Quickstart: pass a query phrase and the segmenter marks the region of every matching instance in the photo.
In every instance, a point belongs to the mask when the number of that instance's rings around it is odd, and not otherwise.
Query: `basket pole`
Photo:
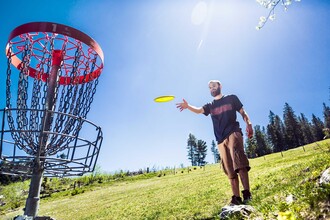
[[[38,210],[39,206],[40,194],[40,190],[44,171],[45,149],[47,144],[48,134],[50,130],[52,122],[53,110],[54,104],[56,101],[54,97],[57,92],[56,87],[58,79],[58,74],[62,60],[62,51],[58,50],[53,50],[53,62],[51,70],[49,75],[47,93],[46,101],[45,106],[45,114],[42,121],[43,125],[39,146],[36,157],[34,163],[34,167],[31,179],[29,192],[25,208],[24,215],[36,217]]]

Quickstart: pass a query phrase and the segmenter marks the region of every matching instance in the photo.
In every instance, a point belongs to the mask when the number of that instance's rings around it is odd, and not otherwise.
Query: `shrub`
[[[29,185],[29,181],[23,181],[25,182],[21,182],[13,183],[1,189],[1,191],[0,191],[3,196],[3,203],[4,205],[0,207],[0,211],[2,212],[5,210],[12,210],[24,205],[28,192]]]
[[[77,189],[71,190],[70,195],[73,196],[84,193],[86,191],[83,189],[79,189],[75,188]]]

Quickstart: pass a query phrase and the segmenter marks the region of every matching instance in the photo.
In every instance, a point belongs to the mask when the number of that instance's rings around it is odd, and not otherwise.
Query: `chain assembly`
[[[1,136],[10,140],[1,142],[0,153],[6,145],[10,145],[13,152],[12,156],[6,156],[6,161],[12,160],[11,168],[16,167],[16,171],[9,171],[9,167],[1,166],[0,173],[25,173],[29,175],[33,173],[32,164],[39,163],[41,169],[45,169],[45,175],[52,176],[69,176],[89,172],[94,169],[97,157],[103,137],[101,129],[86,119],[91,107],[103,66],[103,53],[96,42],[90,44],[93,40],[77,30],[56,24],[50,23],[36,27],[32,27],[36,30],[26,33],[22,31],[39,24],[29,23],[24,28],[13,31],[16,35],[11,37],[6,47],[7,63],[6,94],[6,106],[2,112],[4,120]],[[80,137],[83,133],[94,136],[95,140]],[[85,132],[83,127],[92,127],[96,127],[91,131]],[[73,31],[70,35],[66,35],[67,30]],[[45,30],[37,30],[41,27],[46,28]],[[18,70],[13,72],[13,65]],[[79,151],[83,155],[76,156]],[[18,154],[19,150],[25,153]]]

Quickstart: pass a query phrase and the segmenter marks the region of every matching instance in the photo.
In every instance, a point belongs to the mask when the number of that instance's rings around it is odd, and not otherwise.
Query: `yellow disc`
[[[160,96],[154,99],[155,102],[168,102],[174,99],[175,97],[176,96],[168,95],[166,96]]]

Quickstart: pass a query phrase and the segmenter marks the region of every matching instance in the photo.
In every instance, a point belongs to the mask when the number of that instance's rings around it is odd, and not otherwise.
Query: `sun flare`
[[[191,16],[191,18],[192,24],[196,25],[200,25],[201,24],[205,21],[207,16],[208,8],[207,4],[203,1],[201,1],[197,3],[193,9]]]

